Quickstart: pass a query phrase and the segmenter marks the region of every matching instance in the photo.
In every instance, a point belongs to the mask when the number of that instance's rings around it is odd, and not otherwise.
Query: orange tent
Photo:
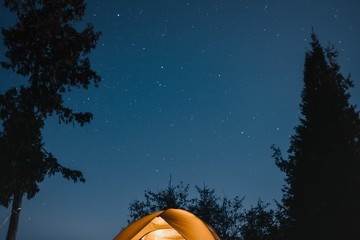
[[[146,216],[132,223],[117,235],[113,240],[220,240],[220,239],[211,227],[191,213],[180,209],[167,209],[167,210],[156,212]]]

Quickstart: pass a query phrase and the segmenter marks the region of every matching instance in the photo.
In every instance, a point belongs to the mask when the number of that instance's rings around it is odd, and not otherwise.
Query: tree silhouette
[[[244,223],[241,227],[241,232],[244,240],[272,240],[281,239],[278,216],[277,213],[279,212],[272,209],[266,210],[269,204],[265,204],[259,199],[256,205],[251,207],[245,214],[244,219]]]
[[[196,187],[199,197],[189,198],[189,185],[185,186],[181,183],[178,185],[173,186],[170,179],[168,187],[157,192],[153,192],[149,190],[145,190],[144,201],[136,200],[131,203],[129,208],[130,212],[130,220],[127,222],[130,223],[140,218],[156,211],[164,210],[170,208],[181,208],[190,211],[215,229],[216,233],[224,240],[237,239],[242,239],[241,236],[240,227],[243,222],[243,212],[242,199],[235,197],[234,199],[218,198],[215,194],[215,190],[204,185],[202,188]]]
[[[243,198],[236,197],[233,199],[229,199],[225,197],[221,198],[217,197],[214,190],[205,185],[201,188],[197,186],[195,187],[199,195],[200,196],[192,199],[188,208],[192,212],[196,215],[214,228],[219,236],[224,240],[237,239],[241,239],[241,235],[240,228],[243,222],[243,206],[242,204]]]
[[[5,45],[8,49],[5,55],[9,61],[1,63],[4,68],[11,69],[17,74],[28,79],[28,84],[17,88],[11,88],[5,93],[0,95],[0,116],[2,124],[0,135],[0,203],[7,208],[12,201],[12,213],[7,236],[7,240],[15,239],[23,195],[30,199],[39,191],[38,183],[43,181],[46,175],[61,173],[65,179],[85,182],[82,172],[63,167],[51,153],[45,150],[41,132],[45,124],[45,119],[50,116],[57,115],[60,123],[77,123],[82,126],[91,120],[92,114],[87,112],[83,113],[75,112],[70,108],[66,107],[63,102],[63,94],[69,91],[74,87],[87,89],[92,82],[97,86],[101,78],[91,69],[89,60],[86,56],[96,45],[100,33],[94,31],[93,26],[89,23],[81,33],[72,25],[83,18],[86,4],[81,0],[55,0],[51,1],[35,0],[5,0],[5,6],[17,15],[18,22],[12,28],[2,30]]]
[[[0,116],[3,121],[3,132],[0,133],[0,152],[2,153],[0,157],[0,190],[1,188],[0,201],[1,205],[8,207],[13,200],[12,211],[7,239],[15,239],[17,226],[19,218],[23,194],[26,193],[29,200],[39,191],[38,183],[43,181],[46,175],[52,175],[59,171],[65,178],[83,182],[85,181],[80,171],[71,170],[60,165],[57,160],[53,155],[45,150],[42,140],[41,130],[44,125],[44,119],[38,116],[38,114],[34,111],[34,107],[29,105],[24,96],[27,89],[22,87],[19,92],[14,88],[7,91],[4,96],[0,95]]]
[[[170,180],[167,189],[159,190],[158,192],[154,192],[150,190],[145,190],[144,194],[145,200],[143,201],[136,200],[131,203],[129,208],[130,212],[130,220],[127,222],[130,223],[153,212],[164,210],[170,208],[179,208],[186,209],[189,201],[188,198],[188,193],[189,185],[185,186],[181,183],[178,185],[173,186],[170,178]]]
[[[285,237],[289,239],[360,239],[359,224],[357,219],[360,213],[360,120],[356,107],[349,103],[350,95],[347,90],[353,86],[350,76],[346,78],[339,72],[340,68],[336,60],[338,53],[333,47],[323,49],[315,33],[312,33],[311,50],[306,53],[304,71],[304,85],[300,107],[302,115],[300,123],[295,129],[295,133],[292,137],[287,159],[283,158],[279,149],[274,147],[274,157],[277,165],[286,175],[287,186],[283,189],[284,194],[282,202],[288,220],[284,227]]]

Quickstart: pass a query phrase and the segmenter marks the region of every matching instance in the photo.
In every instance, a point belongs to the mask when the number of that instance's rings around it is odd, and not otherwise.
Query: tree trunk
[[[23,193],[21,191],[20,193],[16,193],[14,196],[12,207],[12,209],[10,221],[7,234],[6,240],[16,240],[16,236],[19,220],[22,202]]]

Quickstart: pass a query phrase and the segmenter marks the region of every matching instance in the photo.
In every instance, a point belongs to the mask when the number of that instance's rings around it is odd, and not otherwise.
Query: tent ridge
[[[210,226],[202,220],[193,214],[185,210],[170,208],[165,210],[152,213],[137,220],[121,231],[113,240],[190,240],[221,240],[214,231],[211,226]]]

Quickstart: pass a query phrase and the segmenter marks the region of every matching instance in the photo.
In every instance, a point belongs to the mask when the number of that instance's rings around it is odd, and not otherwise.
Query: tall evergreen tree
[[[295,129],[295,133],[292,137],[287,159],[283,159],[279,148],[274,148],[274,157],[277,165],[286,175],[287,186],[283,188],[284,194],[282,203],[288,220],[284,229],[286,239],[346,239],[351,240],[360,239],[359,224],[358,217],[360,213],[360,124],[359,112],[349,102],[350,95],[348,89],[353,86],[350,76],[346,78],[339,72],[340,68],[336,60],[338,53],[333,47],[323,48],[320,43],[315,33],[312,33],[311,50],[306,53],[304,71],[304,87],[302,93],[301,114],[300,123]]]
[[[32,198],[39,190],[38,183],[42,182],[46,175],[61,173],[64,178],[76,181],[85,181],[82,172],[63,167],[51,153],[45,150],[41,132],[45,124],[46,118],[52,115],[57,115],[60,123],[77,123],[83,125],[91,120],[93,114],[86,112],[76,112],[64,105],[63,94],[70,91],[72,87],[86,88],[93,82],[97,85],[101,79],[91,68],[87,55],[96,45],[100,33],[94,31],[93,26],[89,23],[81,33],[72,25],[82,19],[85,9],[85,4],[83,0],[5,0],[5,6],[16,14],[18,21],[14,26],[8,29],[2,29],[4,44],[8,49],[5,55],[9,61],[1,63],[4,68],[11,69],[17,74],[28,79],[28,83],[18,88],[11,88],[4,94],[0,94],[0,115],[2,126],[0,134],[0,204],[7,207],[12,203],[12,212],[7,236],[7,240],[16,240],[16,234],[23,195],[26,194],[28,199]]]

